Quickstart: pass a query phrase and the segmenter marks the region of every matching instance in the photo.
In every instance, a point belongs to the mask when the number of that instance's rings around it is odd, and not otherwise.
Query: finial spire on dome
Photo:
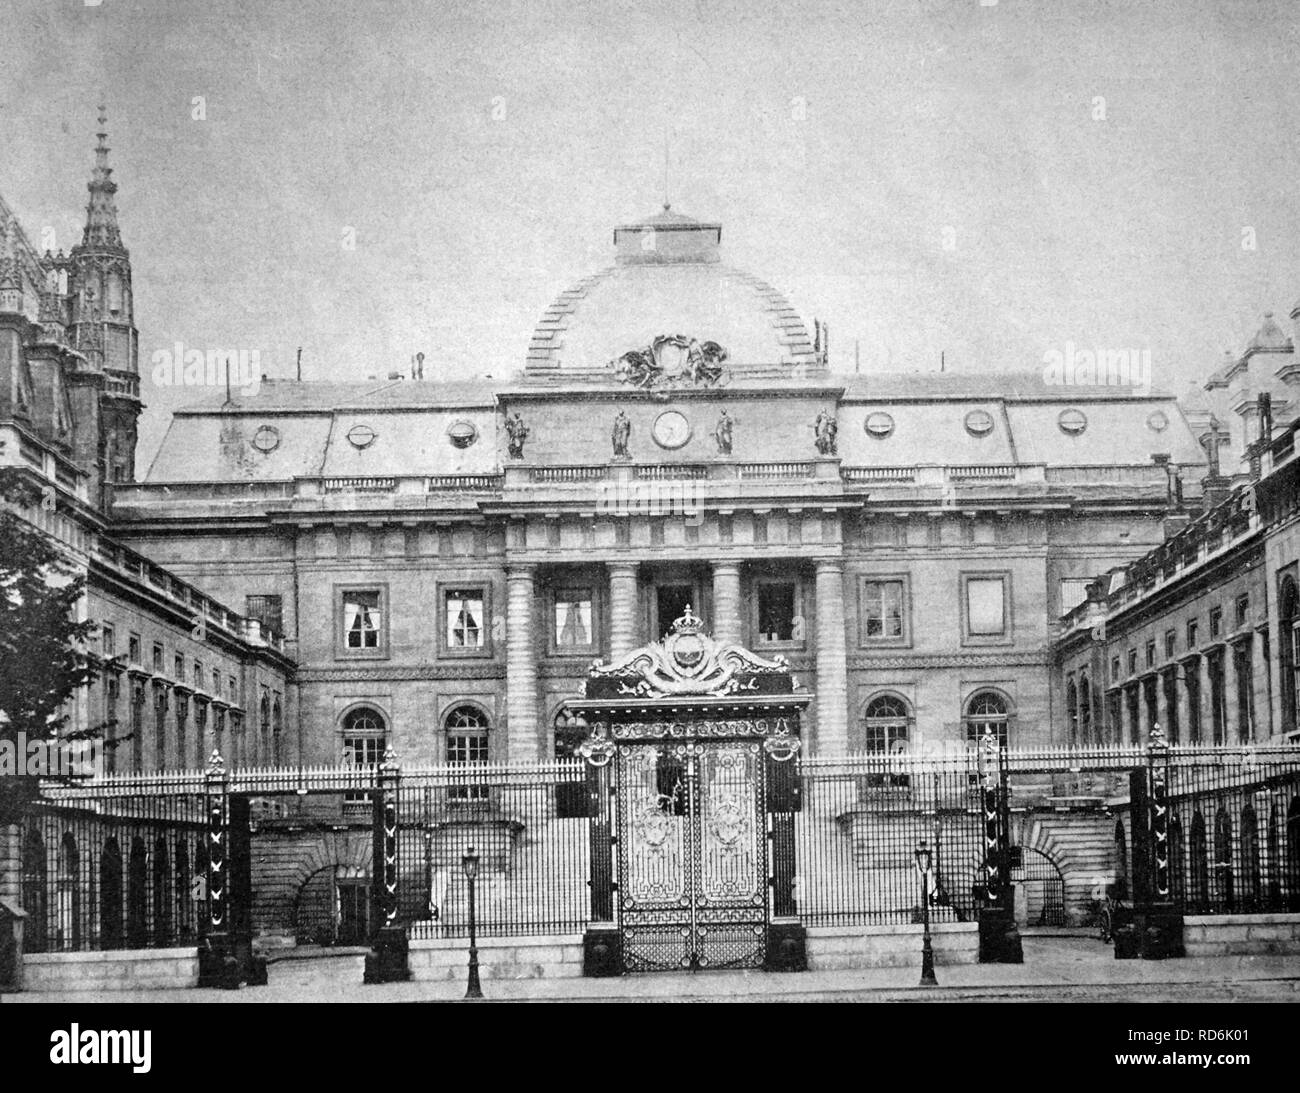
[[[114,198],[118,185],[111,179],[112,169],[108,164],[108,153],[105,106],[100,104],[98,116],[97,142],[95,148],[95,163],[88,189],[90,195],[87,207],[87,217],[82,243],[84,247],[99,246],[121,247],[120,231],[118,226]]]

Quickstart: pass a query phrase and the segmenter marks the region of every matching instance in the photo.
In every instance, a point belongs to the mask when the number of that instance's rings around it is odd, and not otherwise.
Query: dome
[[[695,220],[665,208],[663,212],[638,223],[620,226],[614,231],[615,265],[582,280],[561,294],[540,319],[529,345],[525,371],[533,375],[600,375],[625,353],[644,349],[663,334],[716,343],[727,352],[726,365],[733,373],[751,370],[766,372],[798,366],[819,367],[819,358],[806,326],[780,291],[756,277],[722,263],[720,253],[721,226]]]

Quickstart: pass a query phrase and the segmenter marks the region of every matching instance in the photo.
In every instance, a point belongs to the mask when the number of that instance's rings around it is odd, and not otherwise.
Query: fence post
[[[797,760],[801,743],[796,735],[780,735],[767,738],[763,746],[767,797],[766,810],[771,817],[771,860],[772,916],[768,926],[764,968],[769,971],[807,971],[806,929],[798,918],[794,887],[797,869],[796,852],[795,814],[801,807],[800,774]]]
[[[603,725],[597,724],[590,735],[576,750],[586,763],[586,781],[589,803],[591,921],[584,935],[583,954],[583,975],[593,977],[609,977],[623,974],[622,936],[616,923],[613,869],[613,821],[612,804],[613,784],[611,763],[616,753],[615,745],[606,737]]]
[[[238,989],[241,979],[239,963],[235,956],[229,916],[230,874],[228,854],[229,828],[229,773],[219,752],[213,750],[205,776],[205,839],[207,851],[207,898],[205,907],[207,919],[199,950],[199,986],[227,989]]]
[[[984,963],[1023,963],[1023,948],[1014,915],[1014,887],[1010,882],[1009,809],[1009,777],[1006,746],[988,725],[978,747],[977,756],[984,829],[984,859],[986,904],[979,909],[979,962]]]
[[[1171,766],[1171,753],[1163,732],[1156,723],[1149,733],[1146,765],[1132,772],[1130,789],[1134,895],[1134,926],[1142,959],[1160,959],[1185,956],[1182,912],[1173,901],[1170,871],[1169,820],[1169,781]]]
[[[390,746],[378,771],[373,801],[372,909],[375,926],[370,951],[365,958],[364,983],[404,982],[411,978],[408,937],[399,916],[399,811],[401,774],[394,752]]]
[[[250,796],[246,793],[229,794],[229,887],[228,910],[233,953],[237,961],[241,980],[251,985],[267,985],[267,963],[265,958],[255,956],[252,947],[252,883],[251,872],[252,856],[250,814]]]

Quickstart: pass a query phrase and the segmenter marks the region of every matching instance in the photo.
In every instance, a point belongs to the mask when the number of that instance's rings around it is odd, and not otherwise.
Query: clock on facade
[[[689,421],[682,413],[674,410],[662,412],[656,419],[652,428],[652,437],[658,445],[666,449],[679,449],[689,441],[692,431]]]

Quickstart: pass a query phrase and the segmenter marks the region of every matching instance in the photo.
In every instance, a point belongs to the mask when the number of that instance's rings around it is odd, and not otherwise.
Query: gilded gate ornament
[[[724,697],[743,691],[759,691],[758,675],[788,676],[788,662],[780,654],[769,661],[735,644],[719,643],[703,632],[703,623],[687,604],[684,614],[673,622],[671,631],[662,643],[652,643],[608,664],[594,662],[590,670],[590,679],[610,678],[619,681],[619,694],[649,698],[692,695]]]

